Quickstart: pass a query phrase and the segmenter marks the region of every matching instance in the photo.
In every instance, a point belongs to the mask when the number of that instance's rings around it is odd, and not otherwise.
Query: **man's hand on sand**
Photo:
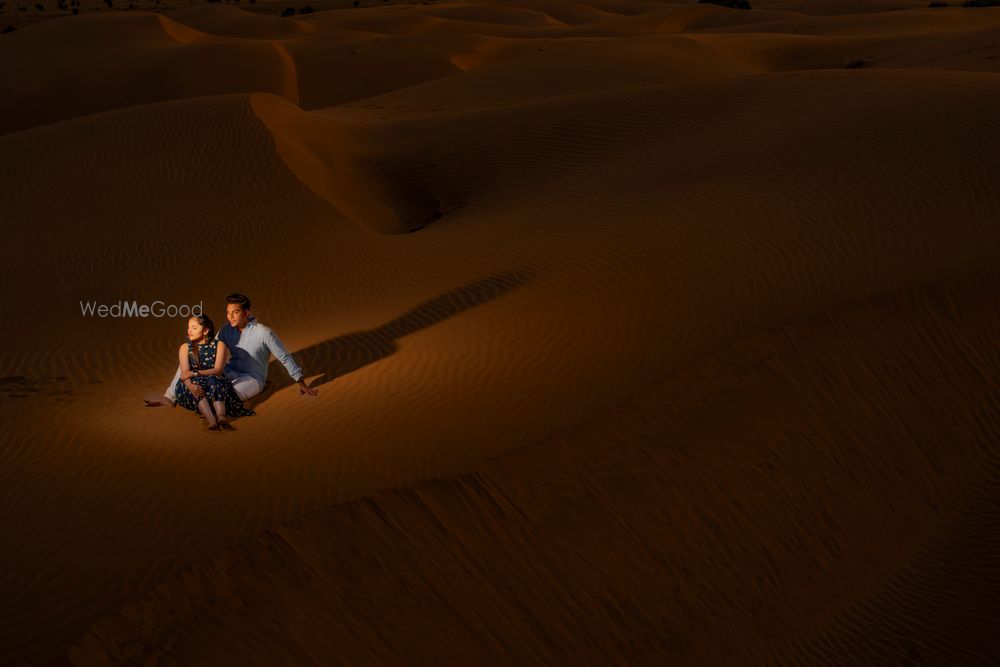
[[[173,402],[164,396],[158,399],[144,399],[145,407],[173,406]]]
[[[318,390],[311,387],[303,380],[301,380],[296,384],[298,384],[299,390],[300,395],[304,395],[315,396],[318,394]]]

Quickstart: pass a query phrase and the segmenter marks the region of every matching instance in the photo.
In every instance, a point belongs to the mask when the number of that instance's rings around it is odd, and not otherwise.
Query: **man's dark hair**
[[[226,297],[227,304],[240,304],[243,310],[249,310],[251,306],[251,301],[247,296],[237,293],[233,293]]]

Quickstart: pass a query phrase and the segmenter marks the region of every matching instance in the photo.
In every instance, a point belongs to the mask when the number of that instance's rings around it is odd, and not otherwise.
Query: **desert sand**
[[[459,1],[353,6],[312,4],[316,12],[279,17],[288,2],[96,11],[27,22],[0,37],[0,206],[5,334],[0,364],[0,665],[454,664],[691,665],[989,665],[1000,620],[1000,8],[931,7],[915,2],[753,1],[753,10],[642,0]],[[279,333],[320,395],[300,396],[280,364],[235,433],[210,434],[190,411],[142,406],[169,383],[186,318],[85,318],[80,301],[199,304],[220,326],[232,291],[250,294],[255,315]]]

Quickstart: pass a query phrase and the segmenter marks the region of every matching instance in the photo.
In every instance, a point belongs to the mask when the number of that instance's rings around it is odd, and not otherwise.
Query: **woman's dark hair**
[[[240,304],[243,310],[249,310],[251,306],[251,300],[246,296],[239,293],[233,293],[226,297],[227,304]]]
[[[208,343],[211,343],[215,333],[215,326],[211,319],[205,315],[198,315],[191,318],[197,320],[199,324],[207,329],[206,335]],[[193,369],[200,369],[200,356],[199,343],[192,341],[189,347],[189,353]]]

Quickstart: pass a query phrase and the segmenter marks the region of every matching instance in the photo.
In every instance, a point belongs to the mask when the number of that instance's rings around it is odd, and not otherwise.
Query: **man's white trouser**
[[[257,379],[247,374],[227,373],[226,377],[232,380],[235,391],[241,400],[245,401],[249,398],[259,394],[263,388]]]

